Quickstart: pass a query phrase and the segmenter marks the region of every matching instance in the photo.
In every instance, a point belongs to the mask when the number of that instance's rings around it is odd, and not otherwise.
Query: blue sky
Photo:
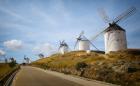
[[[65,40],[68,44],[72,51],[76,39],[75,39],[82,30],[84,30],[85,34],[86,37],[90,38],[96,34],[97,33],[103,30],[104,27],[107,27],[108,24],[104,23],[98,13],[98,9],[103,8],[105,9],[111,20],[112,19],[113,19],[120,14],[130,7],[134,5],[137,9],[137,12],[133,15],[126,19],[120,22],[119,25],[125,29],[126,29],[128,48],[140,48],[140,39],[139,41],[140,35],[140,1],[138,0],[0,0],[0,50],[4,51],[7,56],[8,57],[12,56],[16,58],[18,62],[22,62],[24,54],[33,59],[31,60],[35,60],[39,58],[35,55],[41,52],[45,54],[47,56],[57,51],[59,44],[59,40]],[[104,43],[103,34],[96,39],[97,40],[92,41],[100,50],[104,50]]]

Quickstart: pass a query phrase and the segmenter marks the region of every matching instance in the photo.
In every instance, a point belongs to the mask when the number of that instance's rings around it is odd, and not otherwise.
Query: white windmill
[[[61,54],[66,54],[64,53],[68,52],[69,48],[66,42],[64,40],[61,42],[60,40],[60,44],[59,49],[58,49]]]
[[[84,31],[82,31],[79,35],[75,44],[74,48],[74,50],[77,46],[78,50],[87,50],[85,51],[90,50],[90,45],[91,45],[97,49],[98,50],[95,46],[93,43],[92,45],[92,43],[88,38],[84,36]]]
[[[29,64],[30,62],[30,58],[26,57],[26,55],[24,55],[24,60],[26,64]]]
[[[105,30],[102,31],[91,39],[93,40],[101,34],[104,33],[105,49],[105,53],[109,53],[111,51],[115,51],[128,49],[127,48],[126,32],[125,29],[124,29],[118,25],[118,21],[119,22],[123,19],[124,19],[133,14],[136,10],[136,8],[134,7],[132,7],[130,8],[123,13],[117,17],[111,22],[109,19],[109,17],[105,14],[107,13],[103,10],[104,9],[100,10],[100,13],[104,21],[109,24],[109,28],[108,26]]]

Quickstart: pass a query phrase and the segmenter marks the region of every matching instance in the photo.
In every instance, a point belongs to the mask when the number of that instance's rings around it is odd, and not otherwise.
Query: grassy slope
[[[72,67],[73,66],[78,62],[79,62],[83,61],[87,63],[91,63],[98,60],[102,60],[105,58],[103,58],[99,55],[98,54],[93,52],[89,55],[88,55],[83,51],[77,51],[79,52],[74,51],[72,52],[66,53],[65,55],[57,54],[55,54],[51,56],[48,58],[46,58],[40,59],[32,63],[33,64],[48,64],[50,66],[55,66],[53,67],[57,66]]]
[[[78,75],[79,75],[79,70],[78,72],[75,68],[75,65],[79,62],[84,62],[89,65],[88,66],[85,71],[83,75],[83,77],[91,78],[94,79],[108,82],[113,83],[124,85],[126,86],[127,85],[140,86],[140,71],[136,71],[132,73],[128,73],[128,68],[131,67],[138,68],[140,67],[140,63],[137,62],[140,62],[140,50],[130,49],[132,50],[121,51],[117,52],[113,52],[109,54],[105,55],[106,54],[91,52],[91,54],[87,54],[83,51],[75,51],[67,53],[64,55],[56,54],[51,56],[47,58],[40,59],[32,63],[33,66],[37,66],[42,68],[46,68],[57,71],[67,73]]]
[[[0,78],[1,78],[6,74],[14,68],[11,68],[8,64],[2,63],[0,63]]]

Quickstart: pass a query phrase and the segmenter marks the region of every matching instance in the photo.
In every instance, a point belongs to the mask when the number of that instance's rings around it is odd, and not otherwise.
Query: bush
[[[85,62],[78,62],[75,66],[75,67],[77,71],[81,71],[82,70],[88,66]]]
[[[76,70],[79,71],[80,71],[80,76],[84,76],[83,75],[85,71],[85,69],[88,65],[84,62],[78,62],[75,66]]]
[[[16,60],[14,60],[10,62],[9,65],[11,67],[15,67],[17,63],[16,64]]]

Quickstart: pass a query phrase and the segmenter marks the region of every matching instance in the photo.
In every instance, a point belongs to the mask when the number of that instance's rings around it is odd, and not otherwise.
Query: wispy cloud
[[[21,40],[8,40],[10,41],[5,41],[4,44],[4,46],[8,48],[9,49],[14,50],[18,50],[22,48],[23,46],[23,44]]]
[[[55,50],[56,52],[56,50],[53,45],[52,45],[49,43],[45,43],[37,45],[33,48],[33,52],[38,53],[38,54],[41,53],[46,54],[50,54],[54,52]]]
[[[6,52],[1,49],[0,50],[0,56],[2,56],[6,54]]]

